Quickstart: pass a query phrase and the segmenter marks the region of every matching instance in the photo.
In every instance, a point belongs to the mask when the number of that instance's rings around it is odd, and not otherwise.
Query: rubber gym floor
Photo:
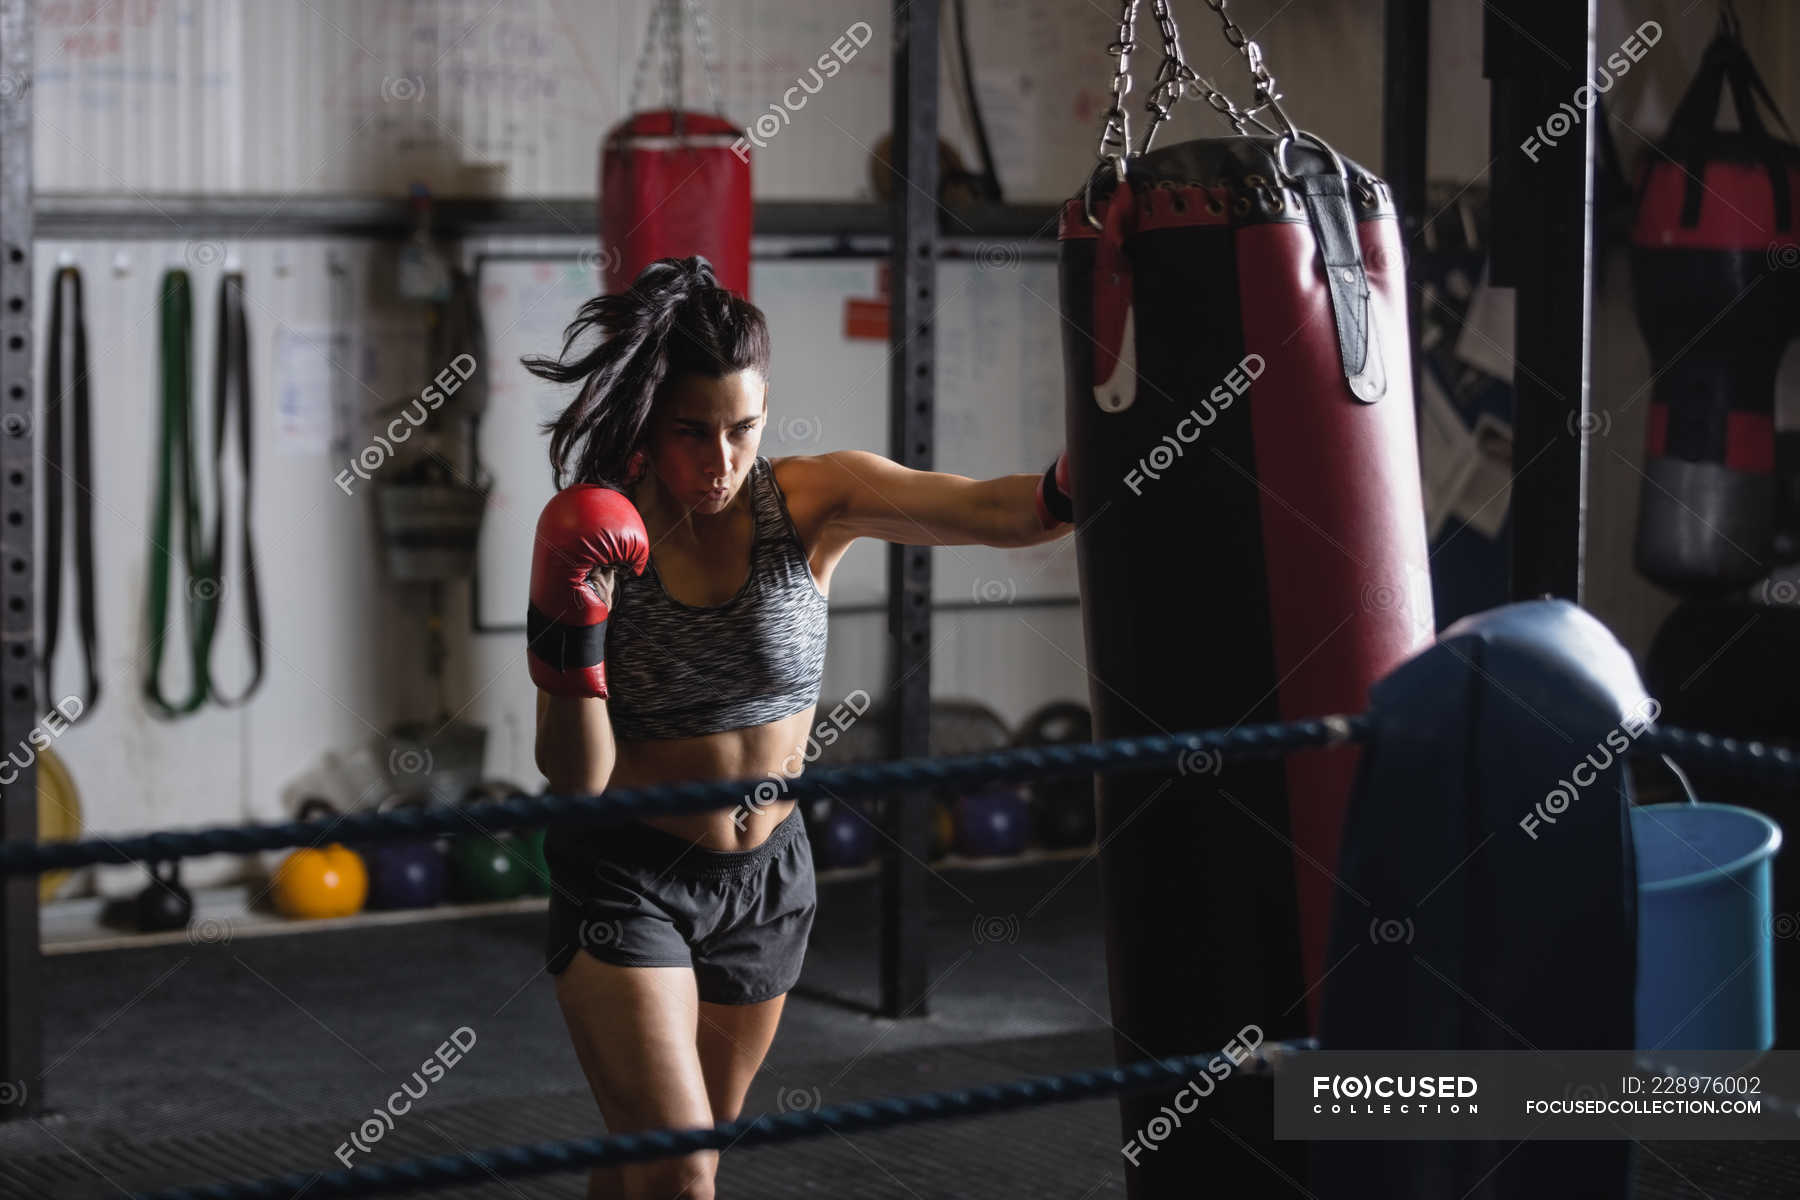
[[[336,1167],[335,1150],[456,1028],[473,1030],[475,1044],[377,1144],[369,1161],[594,1134],[601,1129],[541,966],[541,913],[46,957],[44,1115],[0,1124],[0,1197],[110,1198],[139,1189]],[[930,1015],[894,1022],[870,1014],[876,998],[877,891],[870,879],[824,883],[808,968],[745,1110],[754,1112],[1053,1073],[1111,1062],[1098,882],[1093,864],[1067,861],[945,873],[932,894]],[[731,1200],[816,1195],[894,1198],[1123,1196],[1120,1128],[1111,1099],[845,1138],[838,1136],[724,1154],[718,1192]],[[1636,1194],[1644,1200],[1727,1200],[1800,1195],[1800,1146],[1793,1143],[1648,1143],[1637,1156]],[[584,1172],[407,1194],[446,1197],[582,1197]],[[1272,1178],[1270,1197],[1302,1194]]]

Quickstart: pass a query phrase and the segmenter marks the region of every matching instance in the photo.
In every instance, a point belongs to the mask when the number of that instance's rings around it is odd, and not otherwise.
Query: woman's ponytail
[[[645,446],[655,405],[671,382],[690,372],[716,378],[751,368],[768,377],[770,336],[761,310],[718,285],[709,262],[699,257],[656,259],[622,292],[597,296],[585,303],[565,331],[562,358],[528,356],[520,361],[534,376],[560,383],[582,382],[581,390],[559,416],[540,427],[551,435],[550,458],[557,489],[577,481],[621,488],[630,482],[632,454]],[[569,357],[575,342],[591,329],[601,342],[583,355]]]

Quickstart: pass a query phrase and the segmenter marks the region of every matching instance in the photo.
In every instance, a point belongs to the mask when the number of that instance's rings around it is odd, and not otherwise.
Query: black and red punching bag
[[[1800,327],[1800,275],[1796,262],[1795,195],[1800,189],[1800,148],[1771,134],[1761,108],[1788,128],[1757,73],[1728,4],[1718,31],[1664,136],[1639,173],[1632,243],[1633,284],[1639,324],[1649,346],[1654,374],[1634,562],[1643,576],[1673,591],[1698,596],[1727,591],[1766,576],[1770,569],[1777,503],[1774,419],[1775,378],[1783,352]],[[1735,132],[1715,129],[1721,97],[1729,87],[1740,126]]]
[[[1095,737],[1111,739],[1365,711],[1371,685],[1431,640],[1434,631],[1417,451],[1402,246],[1387,185],[1310,134],[1196,140],[1106,162],[1062,211],[1059,230],[1067,434]],[[1359,751],[1339,747],[1244,763],[1195,758],[1176,771],[1111,774],[1096,782],[1101,874],[1115,1048],[1120,1060],[1221,1052],[1233,1039],[1275,1041],[1316,1031],[1331,911],[1338,898],[1333,872]],[[1265,1079],[1222,1082],[1176,1127],[1166,1113],[1175,1087],[1120,1102],[1130,1196],[1269,1195],[1270,1164],[1303,1178],[1304,1143],[1272,1141],[1272,1094]]]

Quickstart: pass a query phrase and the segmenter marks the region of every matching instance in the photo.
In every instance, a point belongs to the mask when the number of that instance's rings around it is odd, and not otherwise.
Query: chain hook
[[[1282,135],[1278,141],[1275,153],[1276,169],[1284,186],[1295,186],[1299,179],[1287,166],[1287,156],[1290,146],[1302,141],[1309,142],[1324,153],[1330,160],[1339,176],[1348,179],[1341,158],[1333,148],[1322,139],[1305,130],[1296,129],[1291,133]]]
[[[1093,211],[1092,204],[1092,188],[1095,172],[1090,172],[1083,189],[1084,217],[1088,224],[1097,231],[1103,230],[1103,224]],[[1114,167],[1116,186],[1124,186],[1127,176],[1126,155],[1115,155],[1102,160],[1108,162]]]

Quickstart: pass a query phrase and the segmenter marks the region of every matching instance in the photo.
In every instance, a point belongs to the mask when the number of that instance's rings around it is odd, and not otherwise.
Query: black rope
[[[1676,727],[1651,727],[1640,736],[1633,748],[1640,754],[1666,754],[1686,764],[1700,764],[1733,769],[1749,774],[1788,776],[1800,781],[1800,754],[1785,747],[1692,731]]]
[[[220,852],[242,853],[335,841],[365,843],[468,830],[491,831],[558,824],[589,825],[615,823],[642,815],[708,811],[748,802],[764,779],[687,782],[608,792],[597,796],[517,795],[491,803],[352,813],[327,821],[235,826],[41,844],[17,840],[0,843],[0,876],[101,863],[166,860]],[[1227,759],[1274,757],[1299,749],[1367,740],[1368,717],[1325,717],[1288,723],[1087,743],[1029,747],[953,757],[921,758],[811,770],[788,783],[782,798],[801,800],[840,792],[875,793],[1091,773],[1168,768],[1209,774]]]
[[[1191,1079],[1211,1069],[1215,1076],[1268,1074],[1281,1056],[1318,1048],[1314,1039],[1265,1044],[1235,1063],[1221,1052],[1138,1062],[1119,1067],[1031,1078],[1003,1083],[746,1118],[705,1129],[661,1130],[507,1147],[309,1173],[299,1172],[257,1181],[228,1182],[134,1194],[130,1200],[286,1200],[303,1193],[306,1199],[371,1195],[646,1161],[697,1152],[784,1143],[834,1132],[842,1134],[1139,1092],[1170,1081]]]
[[[106,863],[166,860],[221,852],[240,853],[316,844],[325,838],[363,844],[455,832],[617,823],[644,815],[709,811],[749,802],[765,779],[687,782],[608,792],[596,796],[516,795],[497,802],[348,814],[328,821],[232,826],[42,844],[17,840],[0,843],[0,877]],[[1174,767],[1184,773],[1211,774],[1223,761],[1281,756],[1294,750],[1369,741],[1372,718],[1359,715],[1097,742],[1027,747],[960,756],[930,757],[812,770],[788,783],[783,797],[798,800],[840,793],[913,792],[928,788]],[[1674,728],[1652,728],[1636,740],[1635,751],[1800,781],[1800,754],[1787,748]]]

